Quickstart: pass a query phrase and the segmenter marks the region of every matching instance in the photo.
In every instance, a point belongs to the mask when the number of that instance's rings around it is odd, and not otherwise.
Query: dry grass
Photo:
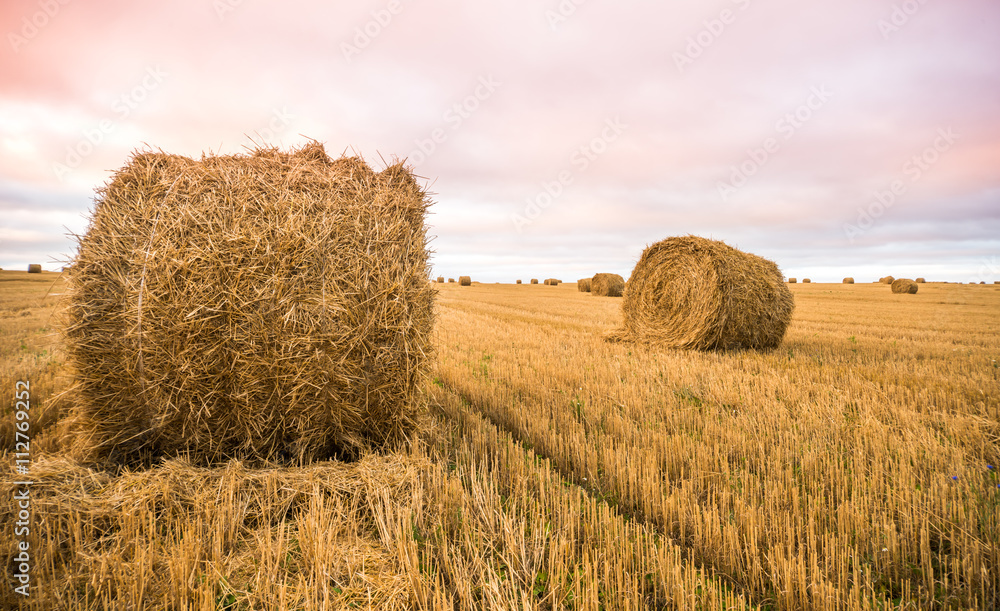
[[[577,281],[577,285],[578,291],[583,292],[591,292],[591,286],[592,278],[584,278]]]
[[[646,248],[633,270],[622,304],[623,326],[608,337],[613,340],[646,342],[671,347],[706,350],[747,348],[754,349],[770,349],[779,346],[791,319],[794,303],[790,292],[777,265],[770,261],[735,249],[722,242],[691,236],[665,239]],[[598,276],[594,277],[593,291],[598,294]]]
[[[377,174],[359,158],[330,159],[316,142],[291,153],[263,148],[245,156],[207,156],[199,161],[160,153],[138,153],[98,193],[95,210],[72,271],[65,345],[78,382],[71,392],[95,459],[116,461],[183,452],[195,459],[209,462],[233,457],[306,461],[336,455],[355,455],[375,447],[398,444],[414,427],[420,383],[430,351],[433,293],[426,280],[429,272],[424,217],[429,201],[408,170],[398,163]]]
[[[625,287],[625,281],[623,277],[617,274],[609,273],[598,273],[593,276],[590,283],[591,293],[596,296],[618,297],[622,297]]]
[[[899,278],[901,279],[895,279],[891,284],[891,292],[896,293],[915,294],[918,290],[918,285],[912,280]]]
[[[69,458],[57,434],[66,414],[51,398],[65,387],[62,348],[48,326],[61,279],[0,272],[0,371],[5,389],[21,378],[32,382],[33,515],[34,595],[25,609],[537,609],[996,609],[1000,604],[1000,492],[995,466],[1000,462],[999,292],[933,283],[905,301],[871,285],[798,290],[795,316],[780,351],[681,352],[602,342],[599,334],[621,325],[618,303],[568,291],[523,292],[511,285],[486,285],[472,292],[445,285],[437,289],[436,364],[428,389],[429,411],[414,444],[352,464],[318,463],[299,468],[231,462],[209,469],[176,458],[136,472],[94,469]],[[9,403],[2,416],[7,464],[13,464]],[[0,537],[8,567],[15,553],[13,529],[5,528]],[[19,608],[10,588],[3,589],[0,608]],[[12,522],[11,484],[0,512]]]

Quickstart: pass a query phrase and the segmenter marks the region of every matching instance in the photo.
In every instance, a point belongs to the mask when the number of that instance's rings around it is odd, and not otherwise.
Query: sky
[[[291,148],[318,139],[332,156],[360,153],[377,171],[394,159],[405,159],[434,195],[428,221],[434,277],[468,275],[484,283],[555,277],[569,282],[601,271],[629,275],[644,247],[667,237],[692,234],[713,238],[775,261],[786,275],[825,283],[853,275],[860,283],[888,275],[968,282],[1000,280],[1000,4],[993,0],[839,0],[721,0],[709,1],[509,0],[505,2],[385,0],[337,3],[248,0],[178,0],[167,3],[130,0],[3,0],[0,11],[0,268],[23,269],[32,262],[57,271],[75,252],[74,234],[85,234],[95,192],[135,151],[150,149],[191,156],[239,153],[261,145]]]

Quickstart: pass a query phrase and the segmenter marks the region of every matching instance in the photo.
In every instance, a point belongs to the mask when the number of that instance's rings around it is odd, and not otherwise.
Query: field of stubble
[[[139,471],[93,469],[74,460],[77,440],[65,435],[71,395],[57,395],[69,384],[53,317],[63,285],[56,275],[0,272],[0,384],[5,390],[0,432],[7,473],[0,510],[4,526],[0,542],[8,568],[0,603],[4,608],[63,609],[779,609],[998,608],[1000,598],[1000,286],[925,284],[917,295],[893,295],[885,285],[793,284],[796,312],[783,344],[773,352],[694,353],[606,343],[601,335],[618,325],[620,300],[576,292],[575,285],[438,285],[435,362],[428,384],[427,421],[409,448],[349,464],[252,467],[236,461],[206,469],[176,458]],[[13,392],[18,379],[31,383],[31,597],[14,594],[14,470]]]

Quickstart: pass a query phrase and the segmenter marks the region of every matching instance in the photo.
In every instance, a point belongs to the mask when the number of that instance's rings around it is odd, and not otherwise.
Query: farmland
[[[176,457],[139,470],[99,469],[76,461],[82,442],[69,435],[71,396],[55,323],[63,280],[56,275],[0,271],[0,383],[12,392],[17,379],[31,382],[32,592],[29,605],[5,588],[0,604],[36,609],[307,609],[338,608],[738,609],[997,608],[1000,600],[1000,287],[928,283],[915,294],[893,294],[885,284],[790,284],[797,307],[782,345],[769,352],[690,352],[603,341],[620,324],[619,299],[578,292],[575,285],[436,284],[435,362],[426,383],[427,411],[412,443],[397,452],[346,464],[252,465],[236,461],[208,468]],[[8,400],[0,425],[6,463],[13,465],[14,420]],[[13,484],[5,484],[4,523],[14,522]],[[0,537],[10,567],[15,554],[11,528]]]

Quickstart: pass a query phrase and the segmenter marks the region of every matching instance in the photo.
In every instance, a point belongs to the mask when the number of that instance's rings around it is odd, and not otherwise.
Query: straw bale
[[[797,278],[793,277],[792,277],[788,279],[788,283],[797,283]]]
[[[854,278],[852,277],[845,277],[842,282],[845,284],[854,284],[855,282]]]
[[[444,283],[445,281],[444,277],[439,276],[436,280],[439,283]]]
[[[780,344],[792,316],[794,300],[775,262],[732,248],[724,243],[695,236],[667,238],[646,248],[632,273],[622,304],[623,327],[610,335],[609,340],[624,340],[701,350],[742,348],[761,349],[773,348]]]
[[[516,282],[516,284],[522,284],[522,280],[521,279],[517,279]]]
[[[425,281],[429,274],[425,213],[431,200],[400,162],[376,174],[359,156],[331,160],[318,142],[288,153],[265,147],[247,155],[187,157],[151,152],[136,153],[98,193],[89,228],[80,245],[70,284],[64,343],[77,376],[73,392],[81,436],[89,436],[93,459],[127,460],[138,456],[188,454],[193,460],[210,461],[238,458],[306,461],[330,457],[355,457],[369,450],[397,446],[412,431],[423,402],[419,391],[430,360],[434,289]]]
[[[592,278],[583,278],[578,280],[577,284],[578,288],[578,291],[583,292],[591,292],[591,286]]]
[[[890,284],[891,285],[895,279],[895,278],[890,275],[891,276],[887,276],[880,278],[879,282],[886,284]]]
[[[30,273],[41,273],[42,271],[42,266],[39,264],[29,264],[28,267],[27,272]]]
[[[530,284],[537,284],[539,283],[538,279],[534,279],[534,278],[530,280]]]
[[[592,294],[596,296],[621,297],[625,287],[625,282],[623,277],[617,274],[609,273],[597,273],[591,280],[590,286]]]
[[[802,283],[811,283],[811,279],[808,278],[804,278],[802,281]]]
[[[926,282],[925,278],[921,277],[919,277],[915,279],[914,282],[919,283],[924,283]]]
[[[891,285],[891,289],[892,293],[900,293],[913,294],[917,293],[918,289],[917,283],[909,279],[900,278],[893,281]]]
[[[460,276],[459,279],[459,284],[462,286],[470,286],[472,283],[470,276]]]

